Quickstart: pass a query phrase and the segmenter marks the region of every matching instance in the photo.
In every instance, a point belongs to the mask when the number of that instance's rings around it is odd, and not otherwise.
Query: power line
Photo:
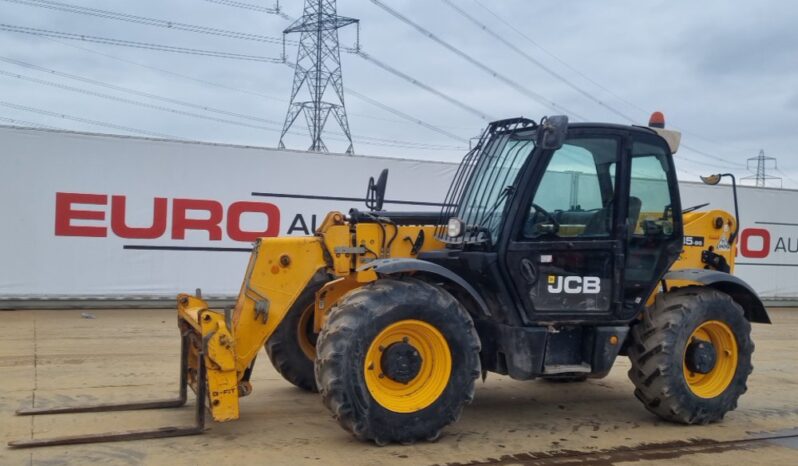
[[[283,59],[260,56],[197,49],[131,41],[55,31],[33,28],[9,25],[5,24],[0,24],[0,30],[39,36],[98,43],[119,46],[160,51],[175,53],[250,61],[272,63],[282,63]]]
[[[408,121],[443,135],[462,142],[467,143],[467,139],[428,123],[418,118],[391,107],[371,98],[351,89],[345,87],[346,92],[368,103],[407,120]]]
[[[271,37],[192,25],[96,9],[45,0],[4,0],[10,2],[42,7],[75,13],[91,15],[111,19],[127,21],[142,24],[224,36],[242,39],[257,40],[274,43],[282,39]],[[163,51],[228,58],[247,59],[272,62],[282,62],[280,60],[263,57],[247,56],[225,52],[191,49],[147,43],[143,43],[44,30],[40,29],[19,27],[8,25],[0,25],[0,30],[4,29],[13,32],[19,32],[48,37],[55,37],[72,40],[80,40],[100,43],[108,45],[117,45]],[[416,80],[393,69],[369,56],[363,58],[383,68],[423,86]],[[431,88],[427,87],[429,91],[441,96],[454,103],[455,99],[447,96]],[[212,0],[206,0],[216,3],[227,4],[238,3],[230,6],[242,6],[241,2],[219,2]],[[346,52],[357,53],[356,49],[345,48]],[[127,61],[132,63],[152,69],[156,68]],[[207,84],[209,82],[190,78]],[[455,103],[462,108],[465,104]],[[470,112],[476,110],[469,107]],[[177,73],[170,74],[181,76]],[[413,119],[415,124],[418,119]],[[264,11],[262,8],[256,11]],[[486,118],[480,114],[480,118]],[[287,41],[292,43],[296,41]]]
[[[25,126],[37,128],[49,129],[56,130],[61,129],[56,127],[38,123],[18,119],[14,119],[6,117],[0,117],[0,121],[6,122],[16,126]]]
[[[261,97],[282,102],[287,102],[287,100],[279,98],[248,89],[243,89],[196,78],[191,76],[125,59],[118,56],[74,44],[62,42],[56,39],[47,37],[47,39],[59,44],[102,56],[107,58],[154,71],[211,86],[231,90]],[[345,88],[346,92],[365,102],[382,110],[397,116],[405,120],[404,122],[414,124],[461,142],[466,142],[468,141],[464,138],[405,113],[401,111],[362,94],[350,88]],[[366,118],[381,119],[377,117],[354,113],[354,115],[359,115]],[[291,63],[287,61],[286,66],[293,67]],[[399,120],[386,120],[396,122]]]
[[[134,15],[46,0],[2,0],[8,2],[72,13],[87,15],[108,19],[130,22],[136,24],[214,35],[238,39],[251,40],[269,43],[282,44],[282,39],[273,37],[194,25],[172,21]],[[430,87],[363,52],[353,49],[345,48],[346,51],[358,55],[379,67],[416,85],[485,120],[490,119],[481,112],[447,95]],[[257,11],[272,13],[276,14],[279,10],[258,7]],[[205,0],[213,3],[230,4],[227,2],[216,0]],[[288,44],[297,45],[298,41],[286,40]]]
[[[441,0],[491,35],[524,57],[587,97],[630,122],[635,123],[633,118],[612,107],[571,82],[566,78],[529,55],[454,4],[449,0]],[[425,84],[358,49],[344,48],[348,52],[353,53],[375,65],[439,97],[485,120],[491,119],[478,110]],[[535,41],[481,4],[478,0],[473,0],[480,6],[526,39],[531,43],[598,87],[631,106],[645,113],[644,109],[624,99],[577,70],[555,55],[544,48]],[[405,17],[374,0],[371,1],[395,16],[414,27],[426,35],[430,34]],[[684,144],[683,147],[705,157],[739,166],[743,166]],[[712,166],[708,164],[682,157],[686,160],[698,164]],[[429,37],[445,46],[440,39]],[[477,66],[483,66],[479,62]]]
[[[468,139],[464,138],[439,127],[433,125],[418,118],[387,105],[345,86],[344,88],[347,93],[352,95],[359,99],[393,114],[418,125],[461,142],[468,143]],[[288,61],[285,64],[293,69],[296,65]]]
[[[2,0],[8,2],[77,14],[85,15],[149,26],[218,36],[231,38],[269,43],[280,45],[283,43],[281,38],[208,27],[152,18],[105,10],[46,0]]]
[[[632,123],[636,123],[635,119],[595,97],[587,91],[573,83],[563,76],[528,54],[480,21],[456,5],[450,0],[440,0],[479,27],[485,32],[548,73],[586,97]],[[625,100],[569,65],[555,55],[549,52],[529,37],[476,0],[473,0],[480,6],[531,43],[591,82],[619,99],[643,112],[643,109]],[[743,166],[741,164],[736,164],[725,159],[694,148],[682,143],[682,147],[703,156],[728,164]],[[686,160],[701,165],[710,165],[701,162],[681,157]]]
[[[554,111],[567,113],[582,120],[586,120],[586,118],[543,96],[527,88],[507,77],[497,72],[456,47],[441,39],[433,33],[412,21],[395,10],[389,7],[378,0],[369,0],[374,4],[378,6],[399,20],[410,26],[423,35],[442,46],[453,53],[519,92]]]
[[[0,70],[0,75],[26,80],[40,84],[128,104],[197,118],[268,131],[279,132],[279,129],[260,126],[202,115],[161,106],[140,102],[96,92],[7,72]],[[359,143],[367,145],[414,149],[421,150],[461,150],[461,147],[429,144],[368,137],[362,137]],[[94,120],[81,119],[54,112],[41,111],[4,102],[0,102],[0,104],[12,108],[34,111],[47,115],[56,116],[115,129],[174,139],[185,139],[160,133],[150,132],[112,124],[102,124]],[[346,141],[341,138],[330,138],[339,141]],[[302,134],[296,132],[290,134]]]
[[[687,149],[695,153],[703,156],[723,163],[727,166],[735,166],[741,168],[747,167],[744,164],[733,162],[719,156],[697,149],[689,145],[682,143],[680,147]]]
[[[274,8],[263,7],[259,5],[231,0],[204,0],[208,2],[249,10],[278,15],[288,20],[292,19],[291,17],[282,12],[279,5],[279,1],[276,1]]]
[[[273,37],[194,25],[115,12],[47,0],[3,0],[9,2],[47,8],[57,10],[100,17],[107,19],[126,21],[146,25],[186,31],[217,35],[227,37],[278,44],[282,43],[282,39]],[[347,52],[356,54],[387,71],[400,77],[486,120],[490,119],[481,112],[454,99],[434,89],[357,49],[345,48]],[[585,93],[574,85],[516,47],[489,29],[483,24],[447,0],[443,0],[451,7],[498,39],[505,43],[537,65],[543,68],[579,91]],[[212,3],[249,9],[256,11],[280,15],[279,1],[274,8],[268,8],[246,3],[226,0],[204,0]],[[296,45],[297,41],[285,40],[288,44]],[[594,99],[598,104],[605,105],[602,101]],[[631,121],[632,119],[619,113],[623,117]]]
[[[233,91],[266,99],[286,103],[287,99],[282,98],[250,89],[235,87],[220,83],[206,80],[173,71],[134,61],[122,58],[116,55],[108,54],[100,51],[70,43],[66,43],[53,38],[45,38],[61,45],[73,48],[139,67],[167,75],[172,76],[191,81],[204,85]],[[352,112],[352,115],[370,119],[395,123],[412,124],[419,124],[415,121],[400,120],[384,118],[366,114]],[[371,104],[379,107],[380,106],[370,102]],[[463,139],[457,137],[458,141]]]
[[[129,132],[156,136],[170,139],[185,140],[185,139],[160,134],[128,127],[110,124],[64,114],[26,107],[5,102],[0,102],[0,106],[6,106],[14,109],[28,111],[45,115],[67,119],[81,122]],[[47,125],[30,121],[5,117],[0,116],[0,120],[16,126],[23,126],[53,130],[65,130],[64,128]],[[393,145],[387,145],[391,147],[408,148],[426,150],[425,148],[408,147],[403,145],[391,146]],[[369,145],[369,142],[358,142],[362,144]],[[465,149],[457,147],[456,149]]]
[[[38,71],[56,76],[63,77],[116,91],[156,100],[209,112],[255,121],[276,125],[281,125],[279,121],[267,119],[225,110],[203,105],[196,104],[124,87],[72,74],[61,72],[22,61],[6,57],[0,56],[0,62],[3,62]]]
[[[137,106],[191,117],[262,130],[277,132],[279,129],[256,125],[203,115],[199,114],[123,98],[26,76],[0,70],[0,75],[11,77],[43,85]],[[240,118],[263,122],[279,126],[278,122],[257,117],[194,104],[109,84],[94,80],[64,73],[11,59],[0,57],[0,61],[11,63],[59,76],[65,77],[127,93],[211,112],[219,113]],[[423,143],[365,136],[357,138],[367,145],[384,145],[392,147],[402,147],[426,150],[458,150],[462,147],[448,145]]]
[[[435,95],[464,110],[475,115],[480,118],[487,121],[491,120],[491,117],[486,116],[483,112],[433,88],[377,59],[360,50],[357,55],[369,62],[392,74],[401,78],[422,89]]]
[[[46,0],[4,0],[10,2],[70,12],[155,26],[264,42],[275,43],[282,39],[272,37],[193,25],[89,8]],[[280,60],[271,58],[250,56],[225,52],[209,51],[120,40],[42,30],[5,25],[0,25],[0,29],[49,37],[58,37],[74,40],[81,40],[116,45],[129,46],[154,50],[227,58],[265,60],[271,62],[279,62]],[[74,47],[89,51],[137,65],[193,80],[202,83],[239,91],[241,90],[141,64],[129,61],[88,49],[72,45]],[[545,49],[507,22],[475,0],[476,3],[520,34],[526,39],[573,70],[578,71]],[[684,144],[685,148],[705,157],[742,167],[742,164],[734,163]],[[397,72],[400,77],[413,79],[381,62],[376,63],[372,56],[366,59],[391,72]],[[205,0],[210,2],[242,7],[243,2]],[[442,0],[485,29],[486,27],[446,0]],[[241,91],[275,100],[284,100],[253,91]],[[256,11],[271,12],[261,6]],[[596,85],[609,92],[607,88],[591,80]],[[350,52],[358,52],[354,49],[345,49]],[[428,88],[430,92],[437,93],[434,89]],[[418,124],[417,119],[412,119],[414,123]],[[642,111],[639,107],[627,102]]]
[[[565,84],[585,97],[624,119],[632,123],[636,123],[636,120],[610,105],[597,98],[590,93],[575,84],[562,75],[533,57],[499,34],[495,32],[486,25],[456,5],[450,0],[440,0],[444,3],[491,36],[521,56],[559,81]]]
[[[716,171],[718,169],[719,165],[715,163],[706,162],[687,157],[680,153],[674,155],[674,159],[680,161],[684,161],[689,163],[695,165],[712,169]]]
[[[476,4],[497,20],[519,35],[535,47],[571,71],[619,101],[640,112],[644,115],[650,114],[650,110],[646,110],[603,85],[592,78],[588,74],[584,73],[533,39],[527,34],[486,6],[479,0],[471,0]],[[689,131],[674,127],[674,129],[678,130],[685,134],[705,141],[714,144],[719,144],[716,141]]]
[[[233,125],[263,130],[277,131],[277,129],[230,120],[195,113],[129,99],[62,84],[8,72],[0,70],[0,75],[19,79],[35,83],[42,85],[101,98],[127,104],[160,111],[212,121]]]
[[[51,38],[86,41],[110,45],[124,46],[170,52],[238,59],[269,62],[274,63],[282,63],[281,59],[234,54],[226,52],[202,50],[168,46],[158,44],[144,43],[68,33],[31,28],[0,24],[0,30],[23,33]],[[387,110],[391,107],[359,94],[358,98],[412,122],[463,142],[463,138],[424,122],[395,109]],[[84,50],[107,55],[102,53],[79,47]],[[414,143],[409,143],[416,147],[421,147]],[[152,70],[157,68],[146,66]],[[176,72],[171,74],[180,76]],[[129,63],[136,63],[127,61]]]
[[[75,121],[92,125],[114,129],[132,133],[141,134],[161,138],[183,140],[185,139],[172,136],[167,134],[138,129],[120,125],[113,124],[106,121],[98,121],[61,113],[44,110],[20,105],[4,101],[0,101],[0,105],[9,108],[36,113],[47,116]]]
[[[586,97],[632,123],[637,123],[633,118],[597,98],[585,90],[570,81],[566,78],[528,54],[480,21],[456,5],[450,0],[440,0],[479,27],[485,32],[548,73]],[[555,55],[549,52],[525,34],[481,4],[478,0],[473,0],[480,6],[531,43],[594,84],[619,99],[643,112],[643,109],[625,100],[569,65]],[[743,166],[741,164],[736,164],[725,159],[694,148],[682,143],[682,147],[703,156],[728,164]],[[680,158],[696,164],[711,166],[710,164],[682,157]]]
[[[778,173],[782,175],[782,177],[786,179],[795,185],[798,186],[798,181],[797,181],[789,175],[776,166],[775,169]]]
[[[53,75],[67,78],[110,89],[156,100],[229,116],[276,125],[280,125],[279,122],[258,117],[191,103],[106,83],[100,81],[62,72],[21,61],[0,56],[0,61],[31,69]],[[0,71],[0,75],[12,77],[40,84],[72,91],[129,104],[187,116],[268,131],[277,131],[277,129],[254,125],[192,113],[166,107],[158,106],[73,87],[16,74]],[[356,138],[369,146],[368,142],[379,143],[392,147],[402,147],[433,150],[459,150],[463,147],[447,145],[419,143],[414,142],[364,136]],[[714,167],[713,165],[689,159],[685,157],[680,158],[692,163]],[[347,89],[359,98],[368,101],[371,100],[363,95]],[[449,134],[449,136],[460,140],[458,136]],[[371,104],[380,105],[373,100]],[[404,114],[405,118],[414,118]]]
[[[230,86],[225,84],[209,81],[192,76],[126,59],[122,58],[117,55],[108,54],[97,50],[80,46],[75,44],[63,42],[53,38],[45,37],[46,39],[62,45],[98,55],[111,59],[160,73],[192,81],[205,85],[238,92],[280,102],[287,102],[287,100],[282,98],[249,89],[244,89]]]
[[[699,177],[700,175],[690,170],[677,166],[679,162],[685,160],[682,158],[678,159],[675,159],[676,167],[677,171],[681,171],[682,173],[689,174],[689,175]]]
[[[592,84],[625,104],[638,110],[645,115],[649,113],[648,111],[625,99],[611,90],[596,81],[586,74],[571,65],[549,50],[544,47],[521,30],[486,6],[479,0],[472,0],[489,14],[540,50],[573,72]]]

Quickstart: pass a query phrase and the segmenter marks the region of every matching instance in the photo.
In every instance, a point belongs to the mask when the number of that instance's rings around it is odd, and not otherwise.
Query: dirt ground
[[[720,464],[798,465],[798,309],[771,309],[774,325],[754,325],[755,355],[748,393],[741,398],[739,408],[718,424],[686,427],[662,422],[647,412],[632,394],[632,386],[626,376],[628,361],[621,357],[608,378],[576,384],[554,384],[538,381],[520,382],[491,374],[485,383],[479,382],[475,401],[436,443],[381,447],[357,441],[333,420],[316,395],[302,392],[281,379],[263,355],[253,375],[254,394],[241,400],[242,419],[226,424],[210,423],[209,430],[201,436],[11,451],[3,446],[10,440],[171,425],[189,425],[193,419],[192,400],[184,408],[153,411],[23,417],[12,415],[17,408],[105,401],[165,398],[177,393],[179,342],[173,310],[90,311],[96,319],[81,318],[81,311],[1,311],[0,358],[0,465],[115,464],[167,464],[171,466],[202,464],[312,464],[381,465],[472,464],[513,465],[575,464],[582,465],[649,464],[715,465]],[[750,440],[762,435],[779,435],[780,439]]]

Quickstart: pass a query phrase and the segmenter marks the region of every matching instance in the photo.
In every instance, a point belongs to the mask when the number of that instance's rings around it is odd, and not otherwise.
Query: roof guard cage
[[[457,244],[470,241],[469,235],[473,236],[475,232],[466,231],[462,236],[456,238],[449,236],[447,226],[449,219],[458,215],[472,175],[486,170],[491,171],[482,178],[489,179],[494,178],[493,172],[500,170],[502,164],[496,163],[490,166],[489,162],[494,156],[496,142],[500,139],[499,136],[527,129],[534,129],[539,126],[535,121],[521,117],[496,121],[490,123],[481,136],[478,142],[464,157],[452,181],[443,204],[435,234],[437,239],[449,244]],[[487,191],[494,188],[488,183],[481,183],[476,189]],[[474,224],[476,219],[461,219],[467,224]],[[476,197],[482,194],[476,193]]]

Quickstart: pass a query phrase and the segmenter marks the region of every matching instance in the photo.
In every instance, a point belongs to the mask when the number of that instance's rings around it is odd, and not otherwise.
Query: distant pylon
[[[329,152],[321,137],[330,113],[336,119],[349,143],[346,153],[353,155],[354,151],[345,106],[338,35],[338,29],[354,23],[359,25],[359,19],[337,16],[336,0],[305,0],[303,15],[283,31],[284,39],[286,34],[299,32],[300,36],[290,101],[279,143],[279,148],[285,148],[283,139],[300,114],[304,114],[311,140],[309,151]],[[335,94],[335,101],[331,102],[324,99],[327,86],[331,86]],[[305,85],[310,97],[306,100],[297,100],[298,95]]]
[[[778,180],[781,186],[782,177],[772,176],[767,174],[767,166],[769,162],[772,162],[772,167],[774,170],[778,170],[776,157],[766,157],[764,151],[765,150],[760,150],[758,156],[749,158],[747,160],[747,166],[748,170],[752,171],[751,166],[752,162],[756,162],[755,174],[744,177],[740,180],[755,180],[755,187],[767,187],[767,180]]]

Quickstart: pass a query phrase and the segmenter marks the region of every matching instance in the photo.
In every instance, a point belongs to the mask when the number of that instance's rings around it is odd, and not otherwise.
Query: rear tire
[[[743,309],[726,294],[706,287],[687,287],[657,296],[654,307],[644,312],[643,320],[632,328],[632,341],[628,351],[632,366],[628,373],[636,388],[635,394],[648,410],[666,420],[686,424],[705,424],[721,420],[727,412],[736,409],[739,397],[747,391],[746,381],[752,370],[751,358],[754,348],[750,335],[751,327],[744,315]],[[713,363],[707,366],[697,366],[698,362],[689,355],[696,345],[709,342],[712,346],[711,353],[715,355]]]
[[[465,404],[473,400],[475,380],[480,376],[480,343],[471,318],[461,304],[442,288],[414,279],[381,279],[352,291],[342,298],[331,312],[318,340],[316,370],[316,378],[324,403],[343,427],[362,440],[372,440],[380,446],[390,442],[412,443],[418,440],[436,440],[444,427],[458,418]]]

